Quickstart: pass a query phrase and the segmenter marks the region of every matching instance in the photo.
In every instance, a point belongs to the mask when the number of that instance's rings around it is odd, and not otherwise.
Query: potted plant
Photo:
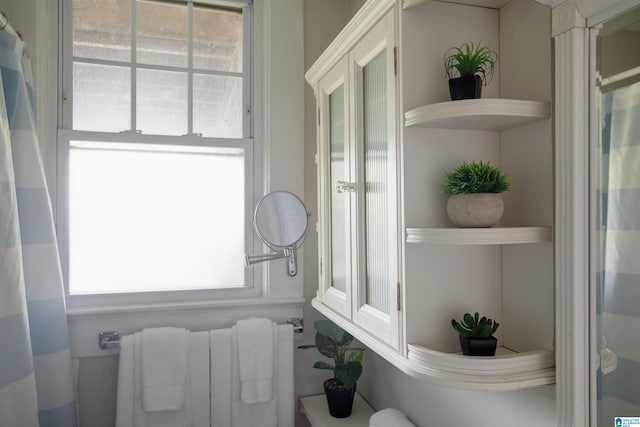
[[[333,359],[333,365],[323,361],[316,361],[313,367],[319,369],[332,370],[334,377],[323,382],[330,413],[335,418],[345,418],[350,416],[356,389],[356,383],[362,373],[363,348],[350,347],[354,337],[329,320],[318,320],[314,324],[316,330],[315,345],[305,345],[297,347],[302,349],[315,348],[324,356]]]
[[[456,321],[456,319],[452,319],[452,326],[458,333],[463,354],[473,356],[494,356],[496,351],[497,343],[497,339],[493,336],[500,324],[485,316],[480,317],[477,311],[473,316],[469,313],[465,313],[461,322]]]
[[[460,227],[490,227],[500,222],[504,209],[504,204],[500,193],[511,190],[511,184],[507,176],[488,162],[479,162],[463,163],[451,171],[446,173],[441,186],[441,191],[450,195],[447,204],[447,212],[450,219],[454,224]]]
[[[458,47],[449,48],[445,53],[444,60],[444,65],[449,81],[450,94],[452,100],[481,98],[482,84],[488,84],[492,79],[494,72],[494,67],[497,60],[497,53],[485,46],[481,46],[480,42],[477,45],[470,43],[465,43]]]

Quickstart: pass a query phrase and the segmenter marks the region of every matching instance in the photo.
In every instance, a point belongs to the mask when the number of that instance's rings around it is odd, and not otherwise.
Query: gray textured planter
[[[490,227],[498,223],[503,215],[504,205],[501,194],[497,193],[478,193],[475,194],[451,195],[447,202],[447,212],[450,219],[454,224],[460,227],[472,227],[483,228]]]

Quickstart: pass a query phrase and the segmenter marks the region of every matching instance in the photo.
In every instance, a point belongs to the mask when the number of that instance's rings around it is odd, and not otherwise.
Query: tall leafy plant
[[[483,81],[487,84],[493,79],[495,65],[497,61],[497,53],[494,51],[478,42],[477,44],[471,43],[465,43],[458,47],[449,48],[445,53],[444,58],[444,65],[447,75],[450,79],[458,77],[468,76],[472,76],[477,74],[481,75]]]
[[[317,320],[314,324],[316,330],[315,345],[304,345],[297,347],[301,349],[316,348],[323,356],[333,359],[333,365],[324,361],[318,361],[314,363],[313,367],[319,369],[332,370],[339,385],[353,386],[361,376],[363,368],[362,365],[364,348],[351,347],[353,340],[353,336],[329,320]]]

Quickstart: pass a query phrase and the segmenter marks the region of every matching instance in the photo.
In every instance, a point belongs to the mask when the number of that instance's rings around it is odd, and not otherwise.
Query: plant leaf
[[[333,370],[334,368],[334,366],[322,361],[318,361],[314,363],[313,368],[327,370]]]
[[[317,349],[322,355],[333,359],[336,355],[337,346],[335,342],[332,337],[329,337],[322,335],[318,332],[315,337]]]
[[[352,349],[349,354],[347,358],[347,363],[351,362],[355,362],[362,363],[364,357],[364,353],[363,350],[357,349]]]
[[[334,339],[338,343],[342,342],[345,338],[345,331],[341,328],[330,321],[322,319],[315,321],[314,325],[317,333],[322,335],[326,337],[330,337]]]
[[[337,366],[335,367],[334,372],[337,379],[346,385],[351,386],[355,384],[360,377],[362,373],[362,367],[361,363],[357,362],[350,362],[343,365]]]

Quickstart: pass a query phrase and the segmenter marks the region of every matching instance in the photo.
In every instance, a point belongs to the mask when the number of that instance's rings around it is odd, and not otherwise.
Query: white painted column
[[[555,204],[555,241],[556,261],[555,274],[556,296],[556,373],[557,425],[581,427],[589,425],[589,268],[589,187],[588,84],[589,80],[588,57],[588,32],[585,26],[585,21],[574,4],[565,3],[553,9],[552,29],[555,47]]]

